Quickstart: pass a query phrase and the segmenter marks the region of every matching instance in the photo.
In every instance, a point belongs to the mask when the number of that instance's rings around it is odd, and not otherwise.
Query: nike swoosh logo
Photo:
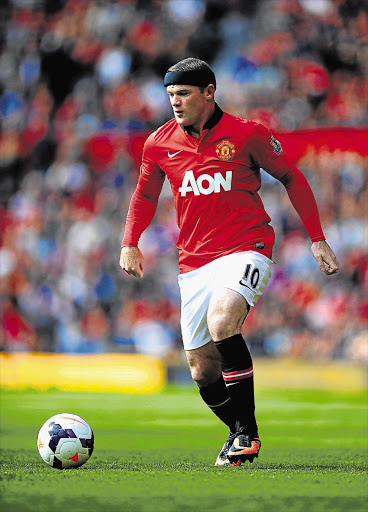
[[[235,449],[240,450],[246,448],[242,446],[241,446],[238,439],[236,438],[234,441],[233,446]]]
[[[171,158],[172,158],[181,152],[183,150],[180,150],[176,152],[171,154],[172,153],[168,152],[168,157]]]
[[[240,279],[239,284],[248,288],[249,289],[251,289],[248,285],[244,284]]]
[[[258,439],[253,439],[251,443],[251,447],[241,446],[237,437],[234,441],[233,445],[230,450],[230,452],[232,452],[236,450],[241,450],[246,451],[250,453],[258,448],[259,445],[260,447],[260,440]]]

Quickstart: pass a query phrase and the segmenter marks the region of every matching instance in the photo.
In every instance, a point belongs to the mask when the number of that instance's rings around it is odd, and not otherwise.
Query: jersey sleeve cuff
[[[322,241],[325,241],[326,239],[326,238],[322,233],[322,235],[311,237],[312,244],[314,242]]]

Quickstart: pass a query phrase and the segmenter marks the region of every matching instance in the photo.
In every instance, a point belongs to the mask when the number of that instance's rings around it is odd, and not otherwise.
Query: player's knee
[[[215,375],[211,372],[205,371],[191,370],[191,374],[192,378],[200,388],[206,387],[212,384],[218,380],[220,374],[216,373],[216,375]]]
[[[190,370],[192,379],[194,380],[199,387],[205,387],[217,381],[221,374],[221,367],[219,362],[212,361],[210,365],[190,365]]]
[[[222,340],[229,337],[239,333],[241,329],[241,323],[232,318],[227,315],[223,314],[212,314],[207,319],[209,331],[213,340],[216,341]]]

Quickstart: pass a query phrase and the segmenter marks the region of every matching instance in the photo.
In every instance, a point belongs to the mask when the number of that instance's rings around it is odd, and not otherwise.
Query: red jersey
[[[287,160],[279,143],[264,126],[226,113],[216,105],[214,114],[205,125],[202,138],[194,138],[173,119],[151,134],[145,142],[139,180],[130,204],[122,246],[137,246],[140,236],[152,220],[165,177],[169,180],[173,194],[178,224],[180,230],[177,245],[179,252],[179,266],[181,274],[195,269],[221,256],[252,249],[271,258],[275,236],[270,221],[258,192],[261,186],[261,168],[283,183],[293,204],[305,226],[312,241],[324,240],[317,207],[313,194],[303,174]]]

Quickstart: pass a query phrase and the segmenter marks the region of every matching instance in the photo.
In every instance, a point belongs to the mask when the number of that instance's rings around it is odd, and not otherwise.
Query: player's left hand
[[[339,263],[336,256],[331,248],[325,240],[321,241],[313,242],[311,248],[312,253],[318,264],[321,271],[328,275],[336,274],[339,269]]]
[[[121,267],[127,274],[132,275],[139,278],[142,278],[144,273],[143,264],[143,256],[139,248],[134,246],[124,246],[121,250],[119,263]]]

